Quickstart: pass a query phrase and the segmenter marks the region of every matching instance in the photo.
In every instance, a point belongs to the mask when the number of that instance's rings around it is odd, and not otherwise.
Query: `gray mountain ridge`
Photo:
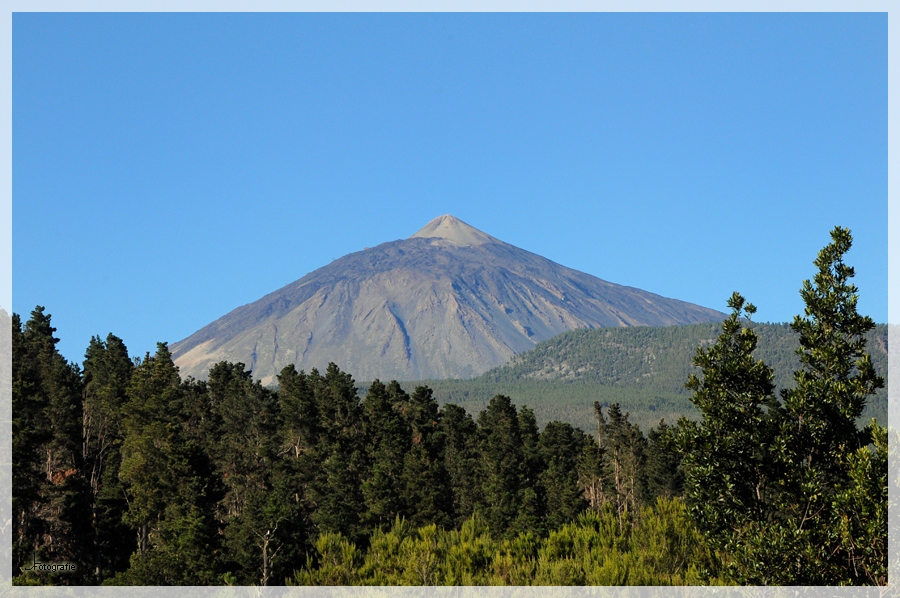
[[[408,239],[389,242],[347,255],[254,302],[238,308],[170,347],[182,374],[204,380],[210,367],[220,361],[244,362],[264,384],[273,383],[281,368],[290,364],[307,371],[333,362],[359,380],[464,378],[478,375],[567,330],[613,326],[659,326],[718,321],[725,317],[721,312],[629,287],[617,285],[561,265],[490,236],[449,215],[437,217]]]

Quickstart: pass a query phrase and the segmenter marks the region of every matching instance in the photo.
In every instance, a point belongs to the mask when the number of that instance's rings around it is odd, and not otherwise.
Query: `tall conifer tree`
[[[534,412],[525,405],[518,412],[519,427],[522,446],[521,493],[521,504],[518,515],[512,525],[514,532],[531,532],[541,536],[547,531],[544,520],[546,513],[546,505],[545,488],[541,482],[541,473],[545,467],[544,453],[540,446],[540,437]]]
[[[489,403],[486,409],[479,414],[478,423],[480,441],[480,462],[482,506],[486,521],[492,533],[501,536],[510,536],[513,532],[511,525],[518,515],[523,497],[523,483],[524,455],[517,411],[508,396],[496,395]]]
[[[83,423],[83,457],[85,465],[85,476],[90,485],[94,559],[92,571],[95,583],[99,583],[112,572],[124,570],[128,563],[128,556],[134,551],[133,538],[121,520],[127,505],[119,477],[121,458],[120,450],[123,437],[121,427],[122,410],[134,365],[121,338],[109,334],[104,342],[98,337],[92,338],[86,352],[83,366],[84,398]]]
[[[214,517],[214,506],[207,493],[209,487],[207,458],[199,446],[188,441],[183,426],[183,407],[184,389],[166,343],[159,343],[155,356],[147,355],[134,371],[127,391],[128,399],[124,407],[121,476],[128,498],[129,507],[123,519],[136,533],[137,549],[131,558],[129,569],[113,578],[113,583],[147,585],[200,585],[214,583],[220,575],[216,557],[218,541]]]
[[[408,424],[411,435],[411,442],[409,451],[404,458],[401,486],[406,499],[410,523],[414,526],[419,527],[433,523],[441,527],[448,527],[451,523],[452,500],[450,485],[444,465],[444,436],[440,431],[440,418],[438,406],[433,396],[431,389],[425,386],[418,386],[408,400],[400,405],[400,412]]]
[[[578,461],[583,449],[584,434],[567,423],[552,421],[547,424],[540,435],[540,447],[546,466],[540,474],[540,481],[546,497],[546,526],[548,530],[555,530],[574,519],[589,506],[578,483]]]
[[[14,314],[12,325],[13,462],[14,554],[13,573],[17,575],[20,567],[36,553],[37,559],[75,562],[79,568],[79,575],[66,577],[63,583],[76,583],[88,569],[91,561],[90,492],[84,476],[82,453],[82,405],[80,372],[76,366],[67,362],[56,349],[55,329],[43,307],[37,306],[23,329],[19,317]]]
[[[877,375],[867,352],[865,334],[875,326],[872,318],[857,313],[858,289],[851,281],[856,272],[843,259],[853,243],[849,229],[837,227],[831,231],[831,242],[819,252],[814,264],[818,270],[812,281],[804,281],[800,292],[805,304],[804,317],[796,316],[790,327],[799,335],[801,368],[794,373],[795,387],[782,392],[786,416],[776,441],[777,461],[788,470],[780,506],[788,516],[777,536],[789,549],[781,552],[793,554],[791,561],[770,563],[763,575],[770,576],[782,583],[815,584],[865,581],[864,568],[847,549],[856,539],[839,534],[840,505],[853,485],[878,484],[885,462],[872,467],[872,480],[853,479],[854,457],[861,448],[879,438],[880,432],[876,425],[859,431],[856,424],[868,397],[884,386],[884,379]],[[886,569],[886,551],[875,551],[870,557],[870,570]],[[869,494],[871,501],[880,501],[887,493]],[[752,570],[747,579],[755,579]],[[761,547],[758,553],[767,554]]]
[[[378,380],[374,380],[362,404],[367,451],[371,464],[362,483],[362,491],[365,498],[367,510],[365,517],[366,525],[372,528],[380,526],[387,527],[399,516],[409,517],[410,513],[401,486],[405,458],[411,447],[411,434],[410,427],[399,412],[399,406],[409,398],[395,381],[388,387]]]
[[[311,375],[322,434],[322,447],[320,467],[310,490],[310,496],[317,506],[311,517],[318,533],[338,532],[354,540],[363,537],[365,528],[363,518],[366,503],[361,488],[362,480],[366,473],[365,437],[362,428],[362,412],[358,395],[352,376],[330,363],[323,377],[314,369]]]
[[[297,508],[297,525],[311,532],[311,516],[316,504],[310,496],[312,486],[316,483],[321,461],[326,450],[322,437],[323,429],[316,400],[314,379],[303,372],[297,372],[294,365],[284,367],[278,377],[279,427],[281,466],[284,486],[289,489],[288,498]],[[298,543],[297,550],[302,552],[305,548]]]
[[[691,374],[686,386],[694,391],[692,401],[703,416],[700,424],[681,420],[681,441],[684,452],[685,492],[695,518],[702,529],[721,542],[728,543],[748,521],[765,521],[772,510],[772,495],[778,476],[770,449],[780,418],[780,408],[774,394],[772,369],[752,356],[757,344],[757,338],[753,330],[744,326],[744,316],[755,314],[755,307],[735,292],[727,303],[733,312],[722,324],[722,331],[713,347],[698,349],[693,364],[702,369],[702,378]]]
[[[476,507],[482,500],[479,466],[479,453],[478,428],[470,415],[462,408],[453,404],[444,404],[440,410],[439,429],[443,442],[443,467],[446,472],[452,498],[451,521],[453,526],[459,527],[472,516]]]
[[[644,486],[642,478],[646,444],[646,440],[638,426],[628,421],[629,414],[621,411],[618,402],[609,407],[605,418],[599,403],[595,402],[594,407],[598,423],[598,442],[602,457],[607,499],[614,504],[620,525],[624,523],[628,515],[635,513],[642,500],[641,491]]]

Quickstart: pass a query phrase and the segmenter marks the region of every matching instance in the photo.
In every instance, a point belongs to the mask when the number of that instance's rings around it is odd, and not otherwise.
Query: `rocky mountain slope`
[[[471,377],[486,371],[560,333],[573,329],[618,326],[661,326],[722,320],[724,315],[717,311],[607,282],[503,242],[447,214],[432,221],[410,238],[349,254],[252,303],[236,309],[171,347],[182,374],[204,379],[209,368],[220,360],[245,362],[263,383],[271,383],[284,366],[293,363],[299,369],[324,368],[330,360],[359,379],[411,379]]]

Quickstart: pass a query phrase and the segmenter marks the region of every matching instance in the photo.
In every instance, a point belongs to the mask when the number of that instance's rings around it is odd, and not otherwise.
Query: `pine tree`
[[[137,549],[131,558],[129,569],[108,581],[114,584],[162,585],[201,585],[213,583],[220,575],[216,555],[219,543],[214,515],[214,503],[207,494],[210,484],[208,458],[197,444],[189,442],[184,429],[184,389],[166,343],[159,343],[155,356],[147,355],[135,369],[128,387],[122,422],[124,435],[120,476],[130,505],[122,520],[136,532]]]
[[[317,506],[311,517],[317,533],[331,532],[343,534],[351,540],[356,541],[363,536],[365,529],[363,518],[366,503],[361,488],[362,481],[366,474],[367,460],[365,453],[365,437],[362,431],[362,411],[352,376],[343,372],[333,363],[328,366],[324,378],[315,369],[310,373],[321,430],[321,441],[322,445],[320,467],[310,487],[310,498]]]
[[[518,515],[512,525],[512,531],[516,533],[525,533],[529,532],[539,535],[544,535],[547,531],[545,523],[546,511],[546,503],[545,488],[541,481],[541,474],[545,467],[544,453],[541,449],[540,438],[534,413],[529,407],[523,406],[518,413],[520,435],[522,444],[521,505]]]
[[[289,525],[293,541],[282,549],[283,559],[299,562],[302,556],[313,548],[311,540],[314,536],[312,517],[316,507],[313,488],[320,474],[320,466],[328,447],[322,437],[322,430],[314,388],[316,384],[312,376],[296,371],[294,365],[284,367],[278,377],[279,386],[278,395],[278,436],[280,443],[278,470],[276,485],[280,490],[281,499],[291,508],[293,515]]]
[[[18,574],[21,565],[32,559],[32,553],[44,560],[76,562],[80,573],[60,579],[60,583],[79,583],[91,563],[90,491],[84,476],[82,453],[82,405],[80,372],[76,365],[68,363],[58,352],[49,314],[38,305],[23,329],[18,315],[13,316],[12,344],[13,444],[13,571]]]
[[[609,499],[609,484],[606,479],[605,452],[598,442],[598,438],[586,434],[582,436],[580,453],[577,464],[578,484],[588,504],[588,508],[598,512]],[[602,424],[598,420],[598,430]],[[599,403],[595,406],[595,410],[599,407]]]
[[[299,460],[308,455],[311,457],[310,465],[318,460],[314,457],[322,432],[322,428],[312,379],[303,372],[298,373],[293,364],[284,368],[277,377],[279,385],[278,395],[281,435],[283,444],[282,453]]]
[[[122,408],[126,398],[126,391],[134,366],[121,339],[109,333],[105,342],[93,336],[86,351],[83,367],[84,396],[83,423],[83,458],[85,465],[85,476],[90,482],[94,558],[93,567],[94,582],[99,583],[110,574],[127,568],[129,555],[134,551],[132,536],[121,520],[127,506],[119,476],[121,457],[120,449],[123,437],[121,428]]]
[[[392,382],[389,388],[376,379],[372,384],[362,404],[367,451],[371,461],[371,468],[362,483],[362,491],[365,498],[367,510],[364,520],[370,528],[389,526],[398,515],[406,517],[411,514],[407,506],[406,497],[400,487],[404,466],[404,460],[411,447],[411,431],[399,412],[400,404],[409,398],[396,382]]]
[[[517,411],[508,396],[496,395],[489,403],[486,409],[479,414],[478,421],[481,460],[479,469],[481,476],[482,507],[486,521],[492,533],[504,537],[513,534],[511,525],[519,514],[523,498],[523,483],[524,455]]]
[[[268,478],[277,449],[275,436],[277,403],[275,395],[259,383],[252,380],[251,372],[245,370],[243,363],[220,362],[210,370],[207,385],[212,414],[220,424],[216,442],[212,449],[213,461],[219,474],[223,476],[227,490],[223,505],[228,518],[240,516],[250,494],[268,489]]]
[[[684,452],[685,490],[687,501],[700,528],[723,544],[729,542],[746,522],[764,522],[771,515],[773,486],[779,477],[770,449],[780,417],[780,408],[774,394],[772,369],[752,356],[758,340],[752,329],[744,327],[742,318],[755,313],[755,307],[735,292],[727,303],[733,312],[723,323],[717,342],[707,349],[698,348],[693,364],[702,369],[702,378],[691,374],[686,386],[695,392],[691,400],[704,417],[699,424],[682,420],[680,424],[680,443]]]
[[[450,485],[444,465],[444,435],[440,431],[440,418],[438,406],[431,389],[426,386],[418,386],[407,400],[399,405],[399,409],[409,428],[411,435],[411,444],[404,458],[403,469],[400,483],[409,514],[408,520],[411,525],[418,527],[436,523],[441,528],[451,526],[452,498]]]
[[[620,526],[624,524],[630,514],[635,513],[642,500],[641,491],[644,485],[642,476],[646,445],[646,440],[638,426],[628,421],[629,413],[623,413],[617,403],[609,406],[607,414],[608,419],[604,417],[601,406],[595,401],[594,406],[598,424],[598,443],[602,457],[606,491],[609,500],[614,503]]]
[[[874,327],[872,318],[857,313],[858,288],[850,282],[855,270],[844,263],[843,258],[853,242],[849,230],[838,227],[831,232],[832,243],[822,249],[814,263],[818,269],[813,281],[805,280],[800,292],[805,304],[805,317],[796,316],[790,327],[799,335],[800,347],[797,352],[802,366],[795,374],[795,387],[784,392],[783,399],[789,422],[779,437],[782,458],[793,466],[804,499],[813,509],[847,479],[847,456],[870,442],[870,430],[857,430],[856,423],[868,397],[884,386],[884,380],[876,374],[869,355],[865,351],[866,340],[864,335]]]
[[[540,476],[541,486],[546,497],[546,528],[552,530],[574,520],[588,505],[578,484],[578,476],[577,465],[584,441],[582,433],[566,423],[554,421],[547,424],[540,436],[540,448],[546,465]]]
[[[13,560],[13,574],[17,574],[20,568],[31,556],[31,551],[37,547],[40,530],[40,520],[35,516],[38,509],[42,459],[40,447],[48,436],[42,420],[42,413],[45,402],[39,392],[40,382],[30,344],[26,341],[19,314],[12,314],[12,340],[11,344],[12,358],[12,496],[13,518],[12,524]]]
[[[782,583],[810,584],[865,581],[855,554],[850,548],[855,542],[853,538],[838,535],[840,511],[837,507],[846,497],[847,488],[863,482],[852,478],[857,451],[879,437],[877,428],[857,429],[856,424],[868,397],[884,386],[884,380],[876,374],[866,350],[865,334],[875,326],[872,319],[857,312],[858,290],[851,280],[856,272],[844,262],[844,256],[852,246],[850,230],[837,227],[831,231],[832,242],[820,251],[814,263],[818,270],[812,282],[804,281],[800,292],[805,304],[804,317],[796,316],[790,327],[799,335],[801,369],[795,372],[795,387],[782,392],[786,415],[775,443],[776,459],[787,471],[779,507],[788,515],[782,525],[781,534],[793,548],[794,560],[779,567],[778,581]],[[886,553],[877,553],[867,568],[874,571],[886,568]],[[872,512],[876,512],[884,493],[870,494]],[[748,579],[760,578],[760,574],[752,571],[747,574]],[[875,480],[880,479],[880,473],[875,470]]]
[[[644,468],[645,474],[644,479],[645,485],[644,494],[649,502],[659,497],[670,499],[683,494],[684,477],[681,465],[681,459],[676,446],[675,429],[662,419],[657,426],[649,431],[647,437],[648,443]]]
[[[226,568],[237,572],[234,580],[245,585],[268,585],[271,579],[282,579],[287,574],[285,558],[297,555],[293,549],[298,539],[301,544],[306,540],[303,526],[298,516],[300,505],[292,498],[282,462],[277,458],[281,443],[277,435],[279,420],[277,395],[254,380],[242,363],[220,362],[211,369],[206,386],[211,419],[216,423],[216,437],[210,448],[216,472],[221,477],[226,491],[220,503],[220,522],[224,527]]]
[[[477,504],[481,503],[482,499],[479,475],[478,428],[470,415],[462,408],[453,404],[445,404],[440,408],[439,429],[443,442],[443,467],[446,472],[453,504],[450,509],[451,522],[454,527],[459,527],[473,515]]]

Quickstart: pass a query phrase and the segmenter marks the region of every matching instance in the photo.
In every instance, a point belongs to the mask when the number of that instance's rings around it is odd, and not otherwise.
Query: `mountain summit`
[[[434,219],[408,239],[389,242],[345,256],[256,301],[236,309],[170,347],[182,374],[203,379],[214,364],[222,360],[245,363],[263,383],[271,383],[283,367],[292,363],[299,369],[323,368],[332,361],[361,381],[377,378],[405,380],[473,376],[506,362],[514,355],[532,348],[535,344],[571,329],[639,325],[661,326],[722,320],[723,313],[629,287],[617,285],[569,268],[495,238],[448,214]]]
[[[409,238],[423,238],[442,239],[457,246],[476,246],[494,242],[499,243],[500,241],[448,214],[434,219]]]

